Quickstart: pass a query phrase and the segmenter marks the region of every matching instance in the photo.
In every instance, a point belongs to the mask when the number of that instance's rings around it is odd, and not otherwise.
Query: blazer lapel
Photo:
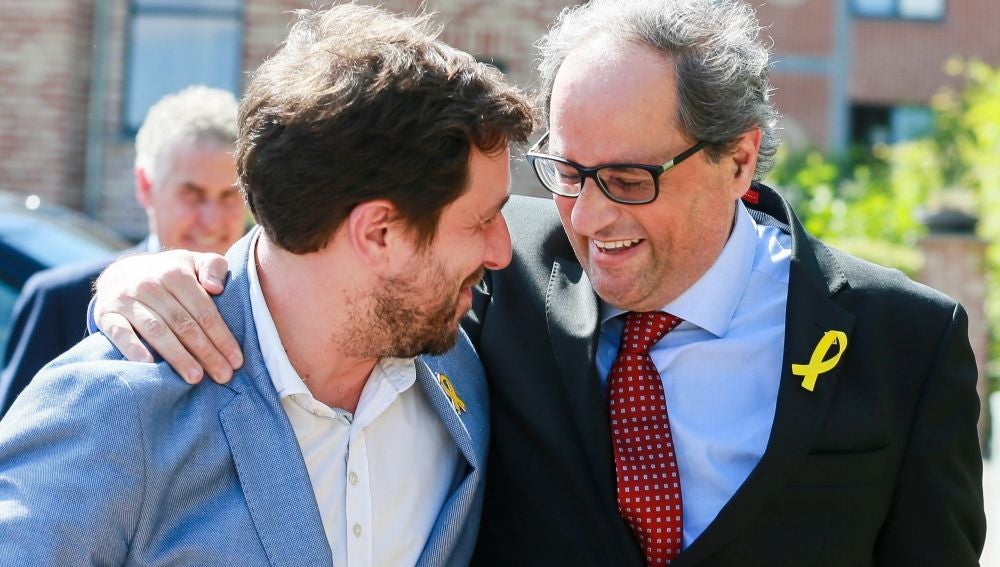
[[[566,398],[581,438],[582,448],[594,474],[597,489],[605,503],[611,510],[617,510],[617,502],[614,490],[615,471],[606,406],[600,387],[595,365],[596,349],[600,331],[598,299],[581,265],[575,261],[557,257],[554,262],[546,298],[546,317],[554,356],[567,392]]]
[[[332,552],[327,540],[309,476],[293,431],[275,393],[272,399],[263,398],[252,388],[236,386],[239,393],[220,413],[220,419],[228,441],[239,480],[255,527],[272,565],[332,565]]]
[[[231,270],[229,281],[217,304],[221,314],[240,342],[245,356],[244,367],[237,372],[228,386],[238,394],[220,412],[220,420],[230,448],[237,475],[255,527],[271,564],[275,566],[310,564],[332,566],[332,556],[306,467],[294,433],[267,372],[260,350],[249,303],[249,286],[246,271],[249,250],[255,228],[226,254]]]
[[[679,567],[696,564],[705,559],[750,525],[763,507],[790,478],[809,451],[823,423],[837,384],[840,364],[819,375],[812,392],[803,387],[803,377],[792,372],[792,364],[804,365],[810,363],[818,344],[827,331],[839,331],[845,334],[849,345],[855,317],[835,303],[831,297],[848,284],[835,261],[826,247],[806,234],[790,209],[782,202],[786,217],[792,227],[793,253],[791,263],[787,305],[783,361],[775,414],[770,437],[763,457],[744,483],[703,533],[673,564]],[[838,351],[833,347],[824,358],[834,356]]]
[[[437,357],[422,357],[417,360],[417,382],[434,410],[442,422],[466,461],[474,468],[481,468],[484,462],[484,452],[488,439],[488,409],[477,403],[481,395],[471,390],[469,382],[463,374],[472,370],[450,367]],[[465,404],[465,409],[460,416],[439,380],[442,375],[447,379],[459,400]]]
[[[416,360],[417,383],[460,451],[460,459],[465,458],[456,471],[451,490],[442,506],[417,565],[443,565],[448,563],[466,524],[473,521],[478,526],[479,519],[478,512],[470,517],[481,496],[489,435],[489,409],[484,372],[477,356],[464,332],[460,332],[459,342],[455,348],[442,356],[423,356]]]

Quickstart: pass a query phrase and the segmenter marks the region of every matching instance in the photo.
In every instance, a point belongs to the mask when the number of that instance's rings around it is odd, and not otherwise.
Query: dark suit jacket
[[[977,421],[976,367],[967,336],[967,315],[955,301],[900,274],[833,250],[806,234],[785,202],[772,190],[759,185],[759,204],[747,203],[758,222],[784,226],[793,240],[781,381],[769,444],[757,467],[704,533],[673,562],[674,567],[693,565],[843,566],[864,565],[977,565],[985,534]],[[617,513],[614,467],[606,411],[594,364],[599,328],[598,299],[566,239],[551,201],[515,197],[504,211],[512,233],[515,257],[507,269],[489,274],[475,298],[474,316],[466,322],[489,376],[493,430],[483,520],[474,565],[643,565],[638,547]],[[790,365],[807,363],[823,334],[831,329],[846,332],[849,344],[836,368],[819,376],[814,392],[805,390]]]
[[[5,365],[0,376],[0,418],[6,413],[13,401],[41,368],[84,338],[87,334],[86,315],[95,280],[114,257],[105,259],[71,264],[41,271],[31,276],[21,291],[11,316],[12,325],[4,357]],[[132,253],[147,250],[143,243],[127,252]]]

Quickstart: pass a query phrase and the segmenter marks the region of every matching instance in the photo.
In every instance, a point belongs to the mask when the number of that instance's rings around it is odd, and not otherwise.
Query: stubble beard
[[[427,266],[424,272],[427,276],[410,279],[394,278],[384,278],[368,299],[368,317],[358,317],[352,329],[341,335],[342,343],[358,356],[378,358],[388,357],[409,358],[425,354],[436,355],[442,354],[454,347],[457,341],[459,327],[456,313],[460,299],[459,291],[450,288],[456,277],[446,277],[441,265]],[[482,279],[484,270],[480,269],[462,283],[463,289],[471,282],[477,282]]]

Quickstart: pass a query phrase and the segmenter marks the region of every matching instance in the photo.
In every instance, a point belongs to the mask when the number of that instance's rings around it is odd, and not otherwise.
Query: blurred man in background
[[[237,187],[233,148],[236,136],[238,103],[230,92],[201,86],[193,86],[163,98],[152,106],[136,137],[135,195],[148,217],[149,236],[129,253],[181,248],[197,251],[224,253],[245,231],[247,214]],[[4,358],[6,365],[0,377],[0,417],[5,413],[13,401],[40,368],[84,337],[86,312],[94,281],[111,259],[59,267],[36,273],[26,284],[14,308],[10,338]]]

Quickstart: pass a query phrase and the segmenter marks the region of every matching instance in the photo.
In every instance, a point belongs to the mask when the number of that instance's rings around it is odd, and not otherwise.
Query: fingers
[[[200,283],[210,295],[217,295],[223,291],[224,282],[228,272],[228,264],[224,257],[220,255],[211,253],[201,253],[196,255],[194,259],[196,272]]]
[[[199,282],[195,273],[195,261],[189,253],[183,257],[184,262],[162,270],[159,279],[143,279],[135,287],[135,297],[164,323],[171,336],[163,338],[163,342],[154,344],[160,338],[143,335],[172,366],[184,364],[188,357],[193,357],[215,382],[224,383],[231,378],[234,367],[229,361],[234,352],[239,353],[239,347],[220,316],[213,301]],[[185,348],[184,356],[174,350],[176,345]],[[220,350],[220,346],[228,349],[229,357]]]
[[[123,354],[130,361],[152,363],[154,359],[151,353],[139,339],[129,321],[118,313],[106,313],[95,321],[109,339]]]
[[[102,274],[96,285],[94,315],[99,327],[109,336],[128,358],[135,360],[148,353],[139,341],[136,332],[188,382],[197,383],[206,371],[216,382],[223,383],[231,379],[233,370],[243,364],[238,344],[222,320],[213,302],[202,286],[195,272],[197,259],[193,253],[178,250],[154,255],[134,256],[115,262]],[[218,273],[218,264],[224,258],[202,260],[208,271]],[[222,278],[218,279],[220,292]]]
[[[236,369],[242,366],[243,358],[240,346],[222,319],[213,302],[207,301],[203,293],[192,296],[186,295],[189,288],[185,286],[182,290],[173,291],[182,304],[188,306],[188,310],[216,348],[225,358],[232,369]],[[199,281],[206,291],[213,294],[221,293],[228,273],[228,264],[224,257],[214,254],[199,254],[195,259]]]
[[[200,382],[204,374],[202,364],[194,358],[182,344],[164,320],[151,309],[139,302],[131,302],[124,318],[131,322],[136,331],[150,343],[160,355],[187,383],[194,384]]]

